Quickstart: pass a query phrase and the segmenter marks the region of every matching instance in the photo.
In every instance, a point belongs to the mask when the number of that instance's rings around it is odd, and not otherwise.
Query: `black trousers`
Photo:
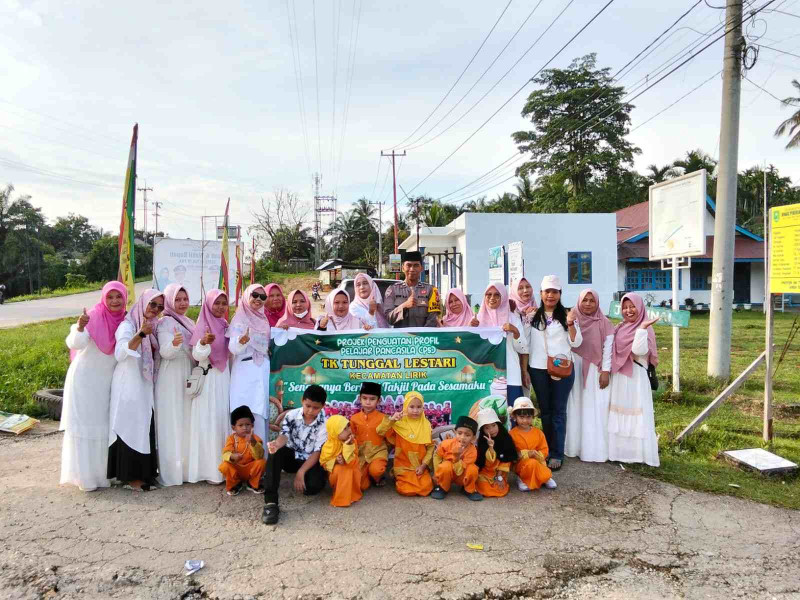
[[[274,454],[268,456],[264,479],[265,494],[264,495],[265,503],[278,503],[279,496],[278,491],[281,472],[296,473],[306,460],[296,458],[294,449],[288,446],[283,446]],[[324,490],[327,474],[323,468],[318,462],[304,474],[305,489],[304,495],[315,495]]]
[[[130,448],[119,436],[109,448],[107,476],[110,480],[115,478],[121,481],[126,482],[139,480],[148,483],[154,482],[158,473],[158,464],[155,434],[154,419],[151,415],[149,435],[150,453],[145,455]]]

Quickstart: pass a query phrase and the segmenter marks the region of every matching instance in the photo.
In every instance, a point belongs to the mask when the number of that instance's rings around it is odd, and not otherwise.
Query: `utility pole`
[[[385,153],[381,150],[381,156],[391,157],[392,161],[393,187],[394,209],[394,253],[398,254],[398,223],[397,200],[397,196],[396,192],[397,186],[396,180],[395,159],[397,157],[402,157],[406,156],[406,150],[402,154],[398,154],[393,151],[390,153]]]
[[[153,250],[155,247],[156,237],[158,233],[158,218],[160,215],[159,210],[162,206],[162,203],[158,201],[154,201],[155,210],[153,214],[155,218],[155,228],[153,238]]]
[[[713,253],[711,307],[707,371],[709,377],[727,379],[730,375],[730,361],[733,297],[734,255],[740,108],[742,53],[742,24],[743,0],[728,0],[726,11],[726,32],[723,65],[723,79],[720,136],[720,154],[717,189]]]
[[[763,188],[764,198],[764,228],[765,260],[764,264],[765,292],[764,304],[766,309],[765,343],[766,347],[763,422],[762,437],[765,442],[771,443],[773,439],[773,417],[772,413],[773,385],[772,377],[773,371],[774,308],[773,297],[770,291],[770,281],[771,257],[769,251],[769,245],[771,241],[769,233],[767,186],[767,173],[765,163]]]
[[[369,201],[368,204],[378,206],[379,211],[378,238],[378,267],[377,271],[378,273],[378,277],[382,277],[382,209],[383,203]]]
[[[149,191],[153,192],[153,188],[147,186],[145,179],[145,187],[136,189],[143,192],[143,201],[144,211],[143,228],[145,241],[146,241],[147,227],[147,192]]]

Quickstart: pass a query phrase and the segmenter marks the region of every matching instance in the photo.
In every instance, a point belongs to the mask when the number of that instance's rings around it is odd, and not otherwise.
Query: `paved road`
[[[513,489],[506,498],[471,502],[457,492],[443,500],[399,497],[390,487],[368,490],[362,501],[349,508],[331,508],[329,489],[317,497],[296,496],[289,488],[291,476],[282,481],[282,522],[275,528],[259,523],[263,499],[248,492],[228,498],[221,487],[197,483],[137,495],[118,487],[89,494],[58,485],[61,438],[51,421],[26,434],[0,438],[0,598],[271,599],[481,599],[544,598],[644,600],[674,599],[787,599],[800,597],[800,512],[760,505],[749,501],[689,491],[622,471],[617,465],[568,462],[557,475],[558,489],[524,494]],[[181,574],[186,559],[203,559],[207,566],[190,578]],[[466,544],[483,544],[483,551],[471,550]]]
[[[79,315],[84,307],[88,309],[99,301],[101,294],[99,290],[91,292],[53,298],[13,303],[0,304],[0,328],[13,327],[43,321],[51,320]],[[149,282],[136,283],[137,296],[151,287],[153,283]]]

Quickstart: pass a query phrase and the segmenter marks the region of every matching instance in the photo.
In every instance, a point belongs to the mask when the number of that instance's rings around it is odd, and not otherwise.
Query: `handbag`
[[[551,378],[558,380],[566,378],[572,374],[573,368],[573,361],[570,352],[570,357],[562,356],[550,357],[547,342],[547,326],[545,326],[543,333],[545,349],[547,356],[547,371]]]
[[[658,377],[657,379],[656,367],[652,363],[648,363],[648,367],[645,367],[637,361],[632,361],[642,368],[646,370],[652,392],[657,390],[659,386]]]
[[[205,377],[212,367],[209,363],[208,367],[204,368],[199,365],[193,368],[190,375],[186,381],[186,385],[185,394],[192,399],[196,397],[202,392],[204,385]]]

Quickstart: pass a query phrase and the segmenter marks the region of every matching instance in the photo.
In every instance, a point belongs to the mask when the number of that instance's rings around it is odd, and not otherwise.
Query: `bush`
[[[88,284],[86,275],[74,273],[67,273],[65,287],[68,288],[73,288],[84,287]]]

